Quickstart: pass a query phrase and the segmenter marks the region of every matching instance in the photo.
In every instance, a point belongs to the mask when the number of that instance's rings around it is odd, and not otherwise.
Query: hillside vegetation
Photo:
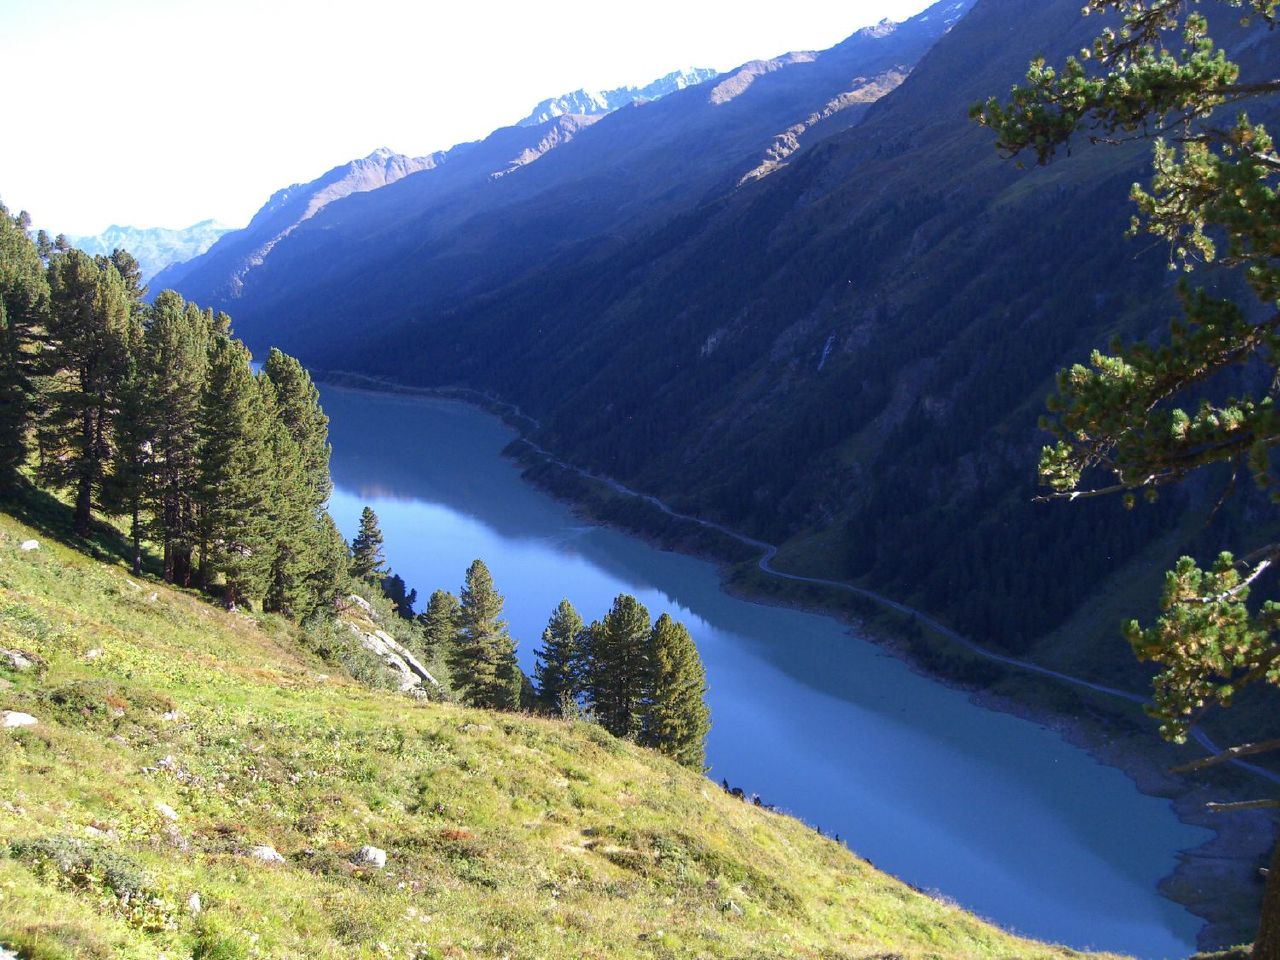
[[[307,652],[295,627],[278,618],[231,613],[43,538],[37,550],[20,549],[37,531],[0,514],[0,647],[36,655],[28,669],[0,668],[0,709],[33,715],[39,724],[0,732],[0,943],[23,958],[456,957],[1067,957],[1076,953],[1021,940],[893,879],[799,822],[736,800],[699,775],[582,722],[550,721],[428,703],[361,686]],[[366,844],[386,850],[385,868],[352,863]],[[279,851],[284,862],[267,863],[251,854],[260,845]]]

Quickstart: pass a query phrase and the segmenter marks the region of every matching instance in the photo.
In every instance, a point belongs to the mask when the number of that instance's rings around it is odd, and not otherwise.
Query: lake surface
[[[930,681],[829,618],[735,600],[721,591],[716,567],[576,518],[569,508],[522,481],[515,465],[499,454],[515,433],[495,418],[455,402],[323,388],[323,404],[331,420],[334,519],[349,539],[357,532],[360,509],[370,504],[380,517],[388,563],[420,594],[419,610],[436,587],[458,591],[467,565],[478,556],[490,566],[526,672],[548,617],[562,597],[568,597],[587,621],[603,616],[617,593],[634,593],[655,616],[666,610],[689,627],[706,665],[713,726],[708,742],[710,772],[841,838],[857,853],[918,887],[935,890],[1011,930],[1081,948],[1107,949],[1147,958],[1185,957],[1192,951],[1199,920],[1155,891],[1156,883],[1175,868],[1177,851],[1203,843],[1209,833],[1177,822],[1167,801],[1143,796],[1126,777],[1033,723],[973,706],[964,694]]]

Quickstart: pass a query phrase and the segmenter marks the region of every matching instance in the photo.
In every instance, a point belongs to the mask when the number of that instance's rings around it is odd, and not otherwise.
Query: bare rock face
[[[376,628],[372,633],[366,632],[355,624],[347,624],[357,636],[365,649],[380,657],[385,665],[397,673],[401,678],[399,687],[402,692],[409,692],[419,688],[426,682],[438,688],[439,683],[414,655],[385,631]],[[362,598],[354,595],[347,598],[348,605],[354,605],[371,614],[372,610]]]
[[[366,845],[361,847],[353,857],[351,862],[356,866],[369,867],[379,870],[385,868],[387,857],[386,851],[371,845]]]
[[[15,711],[6,711],[0,712],[0,728],[11,729],[36,726],[39,721],[33,716],[29,714]]]

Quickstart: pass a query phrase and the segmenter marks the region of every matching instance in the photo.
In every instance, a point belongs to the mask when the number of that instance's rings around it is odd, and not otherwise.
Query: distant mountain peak
[[[706,68],[689,68],[672,72],[644,86],[627,86],[604,91],[581,89],[542,101],[516,126],[534,126],[564,115],[592,116],[608,113],[637,101],[652,101],[687,87],[697,85],[718,75],[717,71]]]

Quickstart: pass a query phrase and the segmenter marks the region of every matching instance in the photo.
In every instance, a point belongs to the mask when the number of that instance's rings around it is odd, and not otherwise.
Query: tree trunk
[[[1277,842],[1272,858],[1266,884],[1258,934],[1253,949],[1252,960],[1280,960],[1280,842]]]
[[[132,524],[131,528],[133,553],[131,570],[134,576],[141,576],[141,548],[140,544],[141,538],[140,513],[138,502],[135,498],[132,511]]]
[[[82,416],[81,425],[82,441],[81,462],[78,466],[77,488],[73,527],[74,533],[80,537],[88,537],[90,530],[92,503],[92,490],[94,469],[93,462],[96,456],[95,435],[92,412],[86,409]]]

